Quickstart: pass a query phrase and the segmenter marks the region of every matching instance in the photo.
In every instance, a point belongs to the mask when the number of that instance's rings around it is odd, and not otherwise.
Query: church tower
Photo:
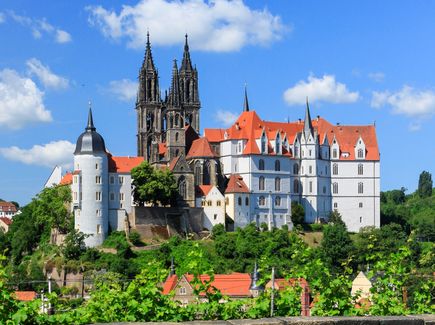
[[[181,66],[179,71],[181,103],[183,107],[184,111],[185,121],[184,120],[185,125],[189,124],[199,134],[200,129],[199,122],[199,114],[200,104],[198,90],[198,73],[196,67],[193,67],[190,56],[188,41],[188,37],[186,33],[185,37],[185,41],[183,57]]]
[[[145,54],[143,63],[139,73],[139,85],[136,103],[137,117],[137,151],[138,156],[142,156],[149,162],[155,155],[152,151],[157,147],[155,144],[162,141],[162,105],[160,95],[158,72],[154,65],[149,37],[149,33],[147,33],[147,40]]]

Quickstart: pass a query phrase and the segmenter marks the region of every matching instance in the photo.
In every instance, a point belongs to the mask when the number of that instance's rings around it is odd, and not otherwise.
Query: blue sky
[[[303,118],[305,96],[310,97],[312,116],[320,115],[332,123],[351,124],[376,124],[381,156],[381,190],[405,187],[411,191],[416,190],[419,173],[424,170],[434,173],[435,150],[433,133],[435,109],[435,19],[435,3],[431,1],[216,1],[190,0],[176,2],[167,0],[101,1],[5,1],[0,3],[0,141],[0,198],[26,204],[41,189],[55,163],[70,168],[75,141],[85,126],[89,99],[91,100],[96,128],[104,137],[109,151],[116,155],[136,155],[136,114],[134,108],[135,85],[139,68],[142,62],[147,27],[150,31],[154,60],[159,72],[161,89],[166,89],[169,84],[173,58],[181,59],[185,32],[189,34],[192,59],[199,71],[201,110],[201,127],[225,127],[241,112],[243,101],[243,87],[247,82],[250,105],[263,119],[280,121]]]

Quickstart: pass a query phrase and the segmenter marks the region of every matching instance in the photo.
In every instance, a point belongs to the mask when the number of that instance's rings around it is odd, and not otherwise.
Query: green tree
[[[304,222],[305,214],[304,207],[299,203],[295,201],[294,200],[291,204],[291,219],[294,226],[299,225],[300,225]]]
[[[430,197],[432,194],[432,188],[433,186],[432,177],[430,173],[426,171],[424,171],[419,175],[418,192],[419,196],[423,198],[426,197]]]
[[[85,242],[85,238],[89,236],[82,233],[74,229],[66,235],[62,248],[62,252],[64,256],[67,260],[72,259],[78,260],[80,257],[86,250]]]
[[[145,161],[138,166],[132,169],[131,174],[133,179],[132,183],[134,188],[133,191],[133,195],[135,202],[141,205],[145,203],[150,203],[155,206],[159,204],[166,205],[173,201],[177,192],[177,185],[173,174],[167,169],[162,170],[156,169],[147,162]]]

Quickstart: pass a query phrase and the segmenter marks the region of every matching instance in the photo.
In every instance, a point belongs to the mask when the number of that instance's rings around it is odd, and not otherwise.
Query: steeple
[[[180,70],[184,70],[184,71],[188,70],[191,71],[192,69],[192,65],[189,50],[188,40],[188,36],[189,35],[185,34],[185,41],[183,57],[181,66]]]
[[[314,135],[312,123],[310,113],[308,101],[308,97],[306,97],[306,110],[304,124],[304,134],[307,139],[309,135],[309,134]]]
[[[181,101],[180,91],[179,78],[177,63],[177,62],[174,58],[174,62],[172,72],[172,78],[169,96],[168,104],[173,107],[180,107]]]
[[[92,110],[90,106],[89,109],[88,116],[88,120],[87,127],[84,129],[87,131],[96,131],[96,129],[93,122]]]
[[[152,55],[150,41],[149,33],[147,30],[147,38],[145,54],[143,63],[142,67],[142,71],[146,69],[147,70],[155,71],[155,69]]]
[[[247,93],[247,87],[245,83],[244,103],[243,110],[244,112],[248,112],[249,110],[249,105]]]

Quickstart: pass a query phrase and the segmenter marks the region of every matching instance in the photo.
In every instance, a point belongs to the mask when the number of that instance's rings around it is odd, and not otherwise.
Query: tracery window
[[[259,179],[259,190],[264,190],[265,186],[265,180],[263,176],[260,176]]]

